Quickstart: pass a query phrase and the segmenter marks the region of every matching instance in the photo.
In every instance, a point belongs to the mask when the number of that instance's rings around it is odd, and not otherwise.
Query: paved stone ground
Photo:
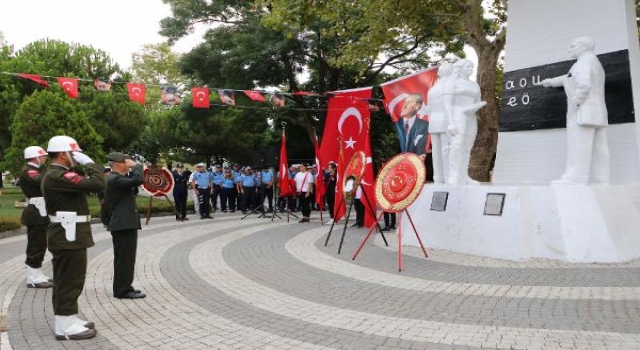
[[[83,316],[96,323],[98,337],[85,341],[56,341],[52,333],[53,321],[50,290],[26,289],[24,278],[24,236],[0,239],[0,349],[457,349],[640,349],[640,261],[621,264],[570,264],[545,260],[514,262],[477,257],[431,249],[427,260],[416,247],[403,247],[404,267],[402,273],[397,270],[397,233],[386,234],[391,246],[385,247],[379,235],[367,244],[356,261],[350,258],[366,233],[365,229],[348,228],[342,254],[337,253],[342,226],[335,226],[328,247],[323,244],[330,226],[321,226],[317,216],[310,224],[265,219],[252,215],[243,220],[235,214],[217,214],[214,220],[192,220],[182,223],[173,221],[171,217],[155,218],[140,233],[135,285],[149,295],[143,300],[118,300],[111,296],[113,259],[110,235],[99,225],[93,225],[96,246],[90,249],[87,282],[79,301]],[[50,274],[50,254],[43,269]]]

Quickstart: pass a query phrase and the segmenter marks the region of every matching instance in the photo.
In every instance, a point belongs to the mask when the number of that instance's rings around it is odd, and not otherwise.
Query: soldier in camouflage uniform
[[[55,136],[49,140],[47,151],[51,160],[51,164],[42,181],[42,191],[51,223],[47,231],[49,249],[53,255],[54,286],[52,296],[53,308],[55,316],[55,335],[58,340],[70,339],[75,340],[92,338],[97,334],[94,323],[78,319],[78,300],[84,286],[87,264],[87,248],[94,245],[90,223],[90,214],[86,195],[90,192],[103,191],[106,185],[101,166],[96,165],[92,159],[81,152],[79,145],[73,138],[66,136]],[[70,169],[78,163],[84,167],[84,177]]]
[[[46,151],[40,146],[30,146],[24,149],[24,158],[28,161],[20,174],[18,183],[26,197],[26,206],[22,214],[21,221],[27,228],[27,238],[26,259],[25,263],[27,266],[27,287],[32,288],[49,288],[54,285],[49,278],[42,273],[41,269],[47,247],[47,228],[49,221],[46,211],[44,199],[41,190],[41,182],[44,174],[41,168],[45,163],[47,155]]]

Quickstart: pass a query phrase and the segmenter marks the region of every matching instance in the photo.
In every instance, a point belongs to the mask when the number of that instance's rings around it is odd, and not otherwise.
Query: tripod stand
[[[351,199],[347,215],[346,216],[342,234],[338,250],[338,254],[340,254],[349,220],[350,215],[354,202],[354,198]],[[375,219],[376,214],[366,192],[361,186],[363,185],[359,184],[360,187],[367,203],[366,208]],[[388,243],[384,234],[379,224],[379,218],[375,223],[384,241],[386,246],[388,246]],[[335,223],[335,219],[326,238],[325,245],[326,247],[328,243]],[[346,202],[342,197],[336,209],[336,211]],[[370,233],[374,228],[372,227]]]

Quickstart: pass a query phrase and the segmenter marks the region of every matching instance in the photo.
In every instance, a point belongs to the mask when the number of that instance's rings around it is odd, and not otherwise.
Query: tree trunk
[[[478,133],[471,153],[469,165],[469,176],[477,181],[490,182],[490,172],[493,166],[493,162],[496,151],[499,127],[499,123],[500,107],[495,88],[497,61],[501,50],[493,46],[478,50],[478,68],[477,81],[480,87],[482,99],[488,103],[478,113]]]

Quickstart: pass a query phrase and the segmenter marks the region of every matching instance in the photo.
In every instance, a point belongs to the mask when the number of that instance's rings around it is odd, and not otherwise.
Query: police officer
[[[217,209],[217,203],[220,196],[222,187],[221,186],[224,178],[224,174],[220,165],[215,165],[212,174],[212,180],[213,188],[211,198],[211,207],[214,214]]]
[[[174,183],[173,194],[177,212],[176,219],[177,221],[181,221],[188,220],[186,216],[186,206],[189,188],[189,175],[184,170],[184,166],[182,163],[178,163],[175,170],[172,173],[174,179]]]
[[[221,186],[221,209],[225,214],[228,210],[232,213],[235,212],[236,205],[235,190],[236,185],[234,180],[233,175],[230,169],[225,169],[224,173],[224,177]]]
[[[106,187],[106,197],[110,206],[111,218],[109,222],[108,230],[111,231],[114,255],[114,265],[113,292],[115,297],[121,299],[135,299],[147,297],[132,287],[134,273],[138,235],[138,230],[141,229],[139,216],[137,211],[136,196],[136,188],[143,183],[143,172],[142,165],[138,164],[125,154],[117,152],[107,155],[109,165],[112,169],[112,173],[107,180]]]
[[[47,247],[47,228],[49,221],[46,211],[44,199],[41,190],[41,182],[44,174],[41,168],[46,160],[47,154],[45,150],[39,146],[30,146],[24,149],[24,158],[28,161],[19,176],[19,185],[27,199],[27,205],[22,213],[21,222],[27,226],[27,238],[26,259],[25,263],[27,266],[27,287],[32,288],[51,288],[53,284],[48,277],[44,275],[41,269]]]
[[[240,177],[240,192],[243,198],[242,203],[242,213],[244,214],[249,210],[253,210],[254,198],[256,191],[257,180],[255,174],[253,174],[251,167],[247,166],[244,173]]]
[[[201,219],[209,218],[210,219],[214,219],[210,214],[209,202],[209,198],[212,190],[212,178],[210,173],[205,170],[205,163],[200,163],[196,165],[196,170],[193,174],[193,180],[192,185],[197,196],[198,196],[199,210],[200,215]]]
[[[235,189],[235,195],[234,197],[236,201],[235,207],[238,211],[242,209],[242,204],[241,183],[241,176],[243,173],[240,169],[238,164],[234,164],[232,167],[232,176],[236,184]]]
[[[261,192],[262,194],[261,198],[263,201],[266,195],[268,202],[269,213],[273,211],[273,185],[275,180],[275,176],[273,168],[263,169],[260,173],[260,178],[262,190]]]
[[[82,292],[85,280],[87,264],[87,248],[94,245],[91,229],[89,210],[86,193],[101,191],[105,188],[105,180],[100,166],[96,165],[90,157],[82,153],[77,141],[68,136],[55,136],[49,140],[47,151],[51,160],[51,165],[42,180],[42,191],[50,221],[47,231],[49,249],[53,255],[53,275],[55,282],[52,295],[53,308],[55,316],[55,335],[57,340],[76,340],[92,338],[96,335],[95,324],[78,319],[78,298]],[[84,166],[84,177],[70,169],[77,164]]]

